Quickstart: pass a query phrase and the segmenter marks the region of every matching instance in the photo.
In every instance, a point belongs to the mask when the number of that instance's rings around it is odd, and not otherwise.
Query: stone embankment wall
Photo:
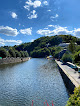
[[[6,58],[0,59],[0,66],[2,64],[6,64],[15,63],[22,62],[26,61],[30,59],[30,57],[22,58],[17,57],[19,58],[17,58],[10,57]]]
[[[60,61],[55,60],[57,64],[62,77],[65,84],[68,89],[69,93],[72,94],[74,90],[75,87],[79,87],[80,86],[80,82],[79,73],[72,68],[65,64],[64,64]]]
[[[69,93],[71,94],[75,93],[73,92],[75,87],[75,86],[69,78],[62,69],[58,66],[59,70],[65,84],[67,89],[68,89]]]

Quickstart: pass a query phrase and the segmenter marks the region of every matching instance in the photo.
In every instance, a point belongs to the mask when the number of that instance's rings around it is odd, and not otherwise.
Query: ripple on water
[[[65,86],[63,81],[56,64],[55,62],[50,60],[44,59],[32,59],[28,61],[23,63],[17,64],[13,64],[0,67],[0,102],[1,106],[31,106],[31,103],[33,99],[34,101],[34,106],[43,106],[44,101],[47,100],[50,105],[52,100],[54,101],[55,106],[65,106],[66,103],[68,99],[68,93]]]

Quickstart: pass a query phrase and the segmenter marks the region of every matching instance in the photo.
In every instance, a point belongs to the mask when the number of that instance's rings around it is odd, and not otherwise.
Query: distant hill
[[[71,41],[76,42],[80,42],[80,39],[76,37],[69,35],[54,35],[56,36],[52,36],[48,37],[50,36],[43,37],[37,38],[39,39],[34,40],[34,42],[24,43],[18,46],[14,46],[15,49],[19,51],[21,51],[25,50],[26,51],[27,50],[29,54],[31,54],[29,53],[35,49],[37,50],[48,46],[49,47],[56,46],[54,45],[59,45],[61,43],[66,42],[64,43],[69,43]]]

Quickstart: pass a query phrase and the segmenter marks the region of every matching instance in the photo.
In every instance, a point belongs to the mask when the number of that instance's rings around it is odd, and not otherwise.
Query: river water
[[[43,59],[37,59],[33,58],[35,59],[29,59],[31,60],[22,63],[6,65],[1,65],[0,68],[0,106],[31,106],[32,102],[34,99],[33,106],[43,106],[46,99],[49,105],[49,106],[53,106],[51,104],[53,100],[54,106],[65,106],[69,97],[68,94],[68,93],[62,78],[60,74],[57,66],[55,62],[51,60]],[[45,106],[47,106],[46,104]]]

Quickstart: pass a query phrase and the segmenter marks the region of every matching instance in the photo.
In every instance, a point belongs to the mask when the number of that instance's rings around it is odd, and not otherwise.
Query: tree
[[[21,55],[19,51],[15,50],[16,57],[21,57]]]
[[[38,49],[40,50],[35,50],[31,52],[31,57],[39,58],[43,57],[42,58],[50,55],[50,50],[49,49],[45,47],[46,48]]]
[[[21,57],[25,57],[23,51],[20,51]]]
[[[74,53],[76,48],[75,42],[74,44],[71,40],[71,42],[68,47],[69,51],[72,53]]]
[[[29,55],[27,51],[23,51],[24,55],[24,57],[29,57]]]
[[[6,56],[7,58],[9,54],[8,51],[5,51],[7,50],[1,47],[0,50],[0,57],[5,58]]]
[[[9,52],[11,56],[12,57],[16,57],[16,54],[14,49],[11,48],[10,47]]]
[[[62,56],[62,60],[65,64],[67,62],[72,62],[72,55],[68,52],[64,53],[64,55]]]
[[[78,63],[76,62],[80,61],[80,50],[77,52],[76,51],[74,55],[73,59],[74,57],[74,62]]]

